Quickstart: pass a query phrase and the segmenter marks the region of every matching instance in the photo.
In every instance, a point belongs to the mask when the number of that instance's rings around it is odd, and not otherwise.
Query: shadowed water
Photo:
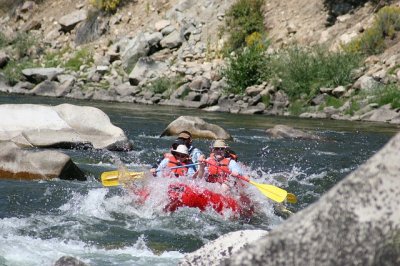
[[[318,199],[321,195],[380,149],[399,128],[385,124],[347,122],[323,120],[306,120],[289,118],[209,113],[196,110],[169,107],[82,101],[67,101],[72,104],[97,106],[108,114],[115,125],[121,127],[136,147],[131,152],[112,152],[104,150],[64,150],[80,168],[84,170],[89,178],[87,182],[49,181],[0,181],[0,265],[51,265],[62,255],[71,255],[93,265],[176,265],[184,253],[192,251],[223,234],[242,229],[270,229],[284,221],[274,213],[272,202],[266,198],[254,187],[250,185],[245,188],[255,204],[256,214],[250,219],[235,219],[234,215],[228,212],[221,215],[212,210],[201,212],[196,209],[183,208],[172,214],[162,211],[166,201],[166,187],[170,181],[151,178],[138,179],[137,184],[149,186],[156,191],[144,205],[138,205],[129,189],[120,187],[103,187],[98,180],[101,173],[123,166],[134,171],[145,170],[167,150],[174,137],[158,138],[160,134],[169,123],[181,115],[194,115],[221,126],[231,133],[234,139],[230,144],[239,156],[239,160],[247,166],[247,172],[256,182],[277,185],[297,195],[299,203],[288,207],[294,211],[299,211]],[[277,124],[285,124],[308,131],[321,136],[323,140],[278,140],[267,137],[264,130]],[[1,95],[0,103],[36,103],[56,105],[66,101],[59,99]],[[195,144],[205,152],[209,153],[210,140],[195,140]],[[200,186],[212,186],[200,182]]]

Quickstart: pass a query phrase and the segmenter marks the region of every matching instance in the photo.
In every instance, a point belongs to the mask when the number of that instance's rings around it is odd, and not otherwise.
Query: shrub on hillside
[[[353,52],[361,52],[368,55],[377,54],[383,52],[386,46],[384,41],[389,41],[396,38],[396,34],[400,29],[400,7],[386,6],[379,10],[374,21],[372,26],[365,31],[361,36],[348,44],[344,48],[345,50]]]
[[[22,70],[28,68],[38,67],[33,62],[25,59],[23,59],[18,61],[14,60],[10,60],[3,70],[2,70],[5,77],[8,85],[13,86],[18,82],[22,80],[23,78]]]
[[[237,0],[230,8],[227,12],[226,15],[225,27],[222,28],[221,31],[227,31],[229,35],[229,38],[226,49],[230,52],[243,47],[246,45],[245,38],[255,32],[263,34],[265,33],[264,26],[264,19],[262,11],[265,0]]]
[[[351,71],[361,65],[361,58],[358,54],[346,52],[331,52],[322,47],[314,47],[309,49],[297,47],[293,47],[285,50],[274,56],[271,68],[282,81],[281,86],[284,91],[293,99],[303,98],[310,99],[315,95],[320,87],[335,87],[341,85],[346,85],[352,82]]]
[[[377,88],[374,92],[370,101],[372,103],[376,103],[380,106],[388,104],[390,104],[393,109],[400,108],[400,88],[399,86],[394,84],[389,84],[391,85],[385,85]]]
[[[89,65],[93,63],[94,61],[92,52],[85,48],[83,48],[75,53],[72,58],[71,58],[65,63],[64,67],[71,70],[76,71],[78,71],[82,65]]]
[[[17,57],[21,58],[27,55],[28,55],[28,50],[32,47],[37,43],[37,40],[31,35],[27,33],[23,32],[19,32],[16,36],[11,42],[11,44],[15,49]]]
[[[175,90],[181,85],[183,81],[181,77],[178,76],[170,78],[166,77],[160,77],[152,81],[148,84],[148,89],[153,92],[157,94],[162,94],[167,92],[171,93]]]
[[[229,56],[227,59],[227,67],[222,71],[227,80],[228,86],[227,93],[243,94],[246,88],[253,85],[260,84],[266,79],[266,75],[269,73],[268,68],[268,58],[263,54],[267,47],[266,43],[261,40],[261,35],[257,33],[254,33],[247,37],[247,46],[237,51],[237,54]]]
[[[90,3],[95,7],[101,10],[103,10],[109,12],[114,12],[120,4],[121,0],[90,0]]]

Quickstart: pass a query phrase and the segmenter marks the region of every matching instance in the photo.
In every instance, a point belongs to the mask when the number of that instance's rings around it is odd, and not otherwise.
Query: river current
[[[239,155],[239,160],[246,165],[247,174],[256,182],[276,185],[296,194],[299,203],[287,206],[291,211],[296,212],[306,208],[328,190],[375,153],[398,131],[399,127],[385,124],[275,117],[260,115],[240,115],[220,113],[210,113],[197,110],[172,107],[69,100],[52,98],[0,95],[0,103],[30,103],[55,105],[67,102],[73,104],[95,106],[107,113],[113,124],[123,129],[128,137],[134,144],[134,150],[126,152],[115,152],[85,149],[60,150],[68,155],[89,176],[86,182],[57,180],[47,181],[20,181],[0,180],[0,265],[52,265],[60,257],[66,255],[74,256],[91,265],[176,265],[185,253],[194,251],[206,243],[228,232],[246,229],[272,229],[285,219],[274,212],[273,202],[262,195],[254,186],[249,185],[245,188],[255,204],[256,214],[250,219],[236,219],[232,213],[219,214],[212,210],[201,212],[196,209],[183,208],[172,214],[162,211],[166,198],[164,191],[168,180],[145,178],[139,181],[160,191],[143,205],[135,204],[134,196],[125,187],[103,187],[99,179],[102,172],[124,167],[133,171],[145,171],[168,149],[174,137],[158,137],[166,126],[181,115],[194,115],[221,126],[233,136],[233,141],[229,142],[234,151]],[[264,130],[278,124],[284,124],[307,131],[320,136],[321,140],[270,139]],[[194,144],[208,155],[210,151],[211,140],[195,140]]]

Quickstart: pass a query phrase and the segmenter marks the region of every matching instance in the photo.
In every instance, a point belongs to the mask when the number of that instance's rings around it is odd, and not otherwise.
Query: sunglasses
[[[212,148],[216,151],[223,151],[227,148]]]

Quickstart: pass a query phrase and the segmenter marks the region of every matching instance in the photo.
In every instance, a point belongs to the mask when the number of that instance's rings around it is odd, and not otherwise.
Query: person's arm
[[[169,161],[167,158],[164,158],[160,163],[155,171],[156,175],[157,176],[161,177],[163,176],[162,172],[167,169],[167,165]]]
[[[162,158],[159,158],[155,164],[154,163],[151,169],[150,168],[150,173],[154,176],[158,175],[157,174],[156,170],[160,164],[164,159],[164,157],[160,157]]]

